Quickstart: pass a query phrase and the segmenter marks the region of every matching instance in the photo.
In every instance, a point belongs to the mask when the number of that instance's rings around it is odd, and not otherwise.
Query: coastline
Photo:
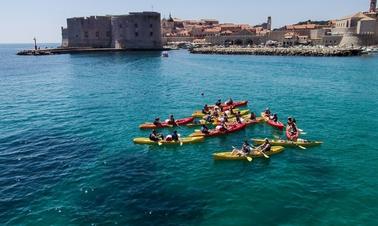
[[[359,56],[363,54],[363,50],[354,48],[317,48],[313,47],[307,48],[309,47],[301,48],[282,48],[284,47],[277,48],[265,47],[261,48],[257,48],[229,47],[203,47],[199,48],[194,48],[190,50],[190,53],[195,54],[210,54],[233,55],[263,55],[286,56],[317,56],[321,57],[328,56],[328,57],[335,56],[343,57],[352,56]]]

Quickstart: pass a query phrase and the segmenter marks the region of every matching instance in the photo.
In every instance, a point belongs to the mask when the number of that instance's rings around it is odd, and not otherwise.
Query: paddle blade
[[[298,147],[304,150],[308,149],[307,148],[303,146],[299,145],[298,146]]]

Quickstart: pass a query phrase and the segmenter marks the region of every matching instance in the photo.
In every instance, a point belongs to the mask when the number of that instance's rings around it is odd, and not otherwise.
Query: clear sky
[[[39,42],[50,42],[59,43],[61,40],[61,35],[60,26],[66,26],[66,18],[70,17],[113,14],[126,14],[130,11],[157,11],[167,17],[171,11],[173,17],[185,19],[197,19],[206,18],[217,19],[223,22],[258,24],[264,22],[267,16],[272,16],[273,23],[273,27],[278,27],[310,19],[315,20],[322,20],[333,19],[347,16],[359,11],[366,11],[369,7],[369,0],[253,0],[187,0],[183,1],[179,0],[58,0],[2,0],[0,4],[0,43],[31,43],[34,36],[36,36]]]

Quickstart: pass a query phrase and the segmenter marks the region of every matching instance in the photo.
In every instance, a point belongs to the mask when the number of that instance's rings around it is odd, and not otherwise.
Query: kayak
[[[213,156],[215,160],[246,160],[247,158],[243,156],[235,155],[231,154],[233,153],[229,151],[230,152],[224,152],[214,153]],[[264,153],[269,156],[274,155],[280,153],[284,150],[284,147],[280,146],[272,146],[270,151]],[[254,150],[256,151],[252,151],[249,155],[248,153],[248,157],[257,158],[263,158],[264,156],[261,152]]]
[[[153,129],[160,128],[173,127],[173,125],[171,125],[166,122],[162,122],[161,125],[162,126],[157,126],[152,123],[145,123],[139,126],[140,129]],[[191,123],[194,119],[194,117],[187,117],[189,118],[180,119],[176,120],[176,122],[179,126],[181,125],[185,125]]]
[[[297,141],[281,140],[270,140],[268,141],[272,144],[270,145],[275,145],[287,147],[296,147],[300,146],[307,147],[312,147],[321,145],[324,142],[316,141],[309,141],[301,139],[298,139]],[[260,145],[264,143],[264,139],[252,139],[253,143],[256,145]]]
[[[276,122],[272,120],[268,120],[267,123],[267,124],[280,130],[283,130],[284,126],[284,124],[282,122],[278,121]]]
[[[284,126],[284,124],[282,122],[278,121],[276,122],[270,119],[269,116],[268,116],[263,112],[262,111],[261,115],[267,123],[267,124],[280,130],[283,130]]]
[[[181,142],[176,142],[178,141],[162,141],[158,142],[152,141],[148,138],[136,138],[132,141],[136,144],[154,145],[158,145],[160,143],[163,145],[180,145],[180,143],[182,142],[184,144],[190,144],[202,142],[204,141],[204,137],[184,137],[186,138],[181,138]]]
[[[246,106],[248,103],[248,101],[240,101],[238,102],[232,102],[234,103],[229,105],[225,104],[221,104],[222,109],[224,110],[228,110],[232,108]],[[215,105],[209,105],[209,107],[210,109],[215,108]]]
[[[203,111],[195,111],[192,115],[192,117],[199,118],[201,118],[205,116],[206,115],[201,112]],[[250,112],[250,110],[244,110],[234,109],[234,113],[235,112],[241,111],[240,112],[242,116],[245,115],[249,114]],[[232,116],[232,117],[236,117],[234,116]],[[230,117],[231,119],[231,115]]]
[[[291,134],[290,132],[290,128],[291,127],[287,126],[286,131],[286,135],[288,140],[295,141],[299,138],[300,132],[298,129],[297,131],[295,134]]]
[[[234,124],[228,125],[228,130],[226,131],[221,131],[213,129],[214,130],[209,130],[209,133],[207,134],[202,133],[200,130],[196,130],[195,132],[188,136],[193,137],[203,137],[203,136],[207,137],[211,137],[223,135],[233,133],[241,130],[245,128],[246,126],[246,124],[244,123],[238,124],[240,123],[236,123]]]

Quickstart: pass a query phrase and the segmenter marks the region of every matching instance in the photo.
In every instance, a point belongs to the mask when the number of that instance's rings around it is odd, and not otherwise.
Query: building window
[[[138,37],[139,33],[138,35],[138,32],[135,32],[135,37]]]
[[[150,32],[150,36],[152,37],[153,36],[153,32]]]
[[[136,22],[134,25],[135,28],[138,28],[138,24]]]
[[[110,37],[111,36],[111,32],[109,31],[106,32],[106,37]]]
[[[122,28],[123,27],[122,24],[119,24],[119,28]]]
[[[154,27],[152,26],[154,25],[150,24],[150,28]]]
[[[99,32],[97,31],[95,35],[96,35],[96,38],[99,38]]]
[[[87,31],[85,31],[84,34],[85,38],[88,38],[89,36]]]

